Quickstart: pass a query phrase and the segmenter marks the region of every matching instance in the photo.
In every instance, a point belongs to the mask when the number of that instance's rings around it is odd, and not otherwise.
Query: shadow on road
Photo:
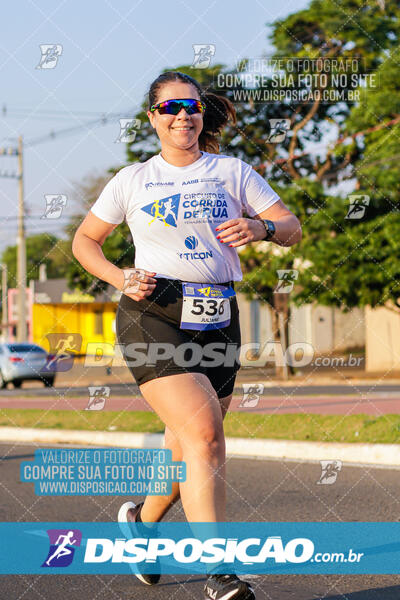
[[[399,600],[400,596],[400,586],[389,586],[391,587],[377,588],[372,588],[368,590],[359,591],[351,593],[346,592],[345,595],[341,594],[332,595],[324,596],[323,600],[342,600],[346,599],[347,600]],[[321,600],[323,598],[315,598],[315,597],[309,600]]]
[[[5,460],[12,460],[19,459],[30,458],[34,459],[36,455],[32,454],[23,454],[21,455],[15,455],[0,457],[0,461]]]

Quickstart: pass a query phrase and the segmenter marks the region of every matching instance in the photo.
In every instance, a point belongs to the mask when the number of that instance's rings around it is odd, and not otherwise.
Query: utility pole
[[[17,276],[18,298],[18,313],[17,336],[17,342],[25,342],[27,337],[26,316],[26,248],[25,235],[24,212],[23,166],[23,143],[22,136],[18,137],[18,184],[19,190],[18,213],[17,257]]]
[[[5,263],[1,265],[2,271],[2,335],[4,342],[8,342],[8,300],[7,277],[7,266]]]
[[[273,301],[275,317],[275,324],[277,321],[277,330],[275,335],[278,334],[279,342],[281,345],[283,355],[286,357],[287,348],[287,335],[288,314],[289,306],[287,293],[273,292]],[[277,366],[276,371],[277,376],[283,378],[284,380],[288,380],[288,367],[286,363],[286,359],[285,357],[284,363],[281,367]]]
[[[18,305],[17,341],[26,341],[27,336],[26,317],[26,248],[24,218],[24,202],[23,179],[23,140],[21,135],[18,139],[18,147],[0,147],[0,156],[16,156],[18,159],[18,172],[11,172],[0,170],[0,177],[17,179],[19,184],[18,221],[17,252],[17,271]],[[2,282],[3,310],[2,329],[8,321],[7,300],[7,272],[6,265],[2,265]],[[6,328],[6,339],[8,339],[8,325]]]

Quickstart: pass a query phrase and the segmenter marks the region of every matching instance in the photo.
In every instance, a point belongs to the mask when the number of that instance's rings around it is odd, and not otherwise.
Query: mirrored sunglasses
[[[203,113],[205,109],[205,104],[199,100],[191,99],[171,99],[152,106],[150,109],[151,113],[158,109],[159,114],[166,114],[177,115],[183,107],[187,114]]]

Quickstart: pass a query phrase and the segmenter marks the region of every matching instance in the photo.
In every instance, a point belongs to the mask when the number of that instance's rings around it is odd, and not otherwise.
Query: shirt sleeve
[[[280,199],[279,195],[273,190],[266,180],[257,173],[250,165],[246,164],[247,169],[244,172],[244,180],[242,184],[242,191],[241,195],[242,205],[247,214],[251,217],[262,212],[267,209]]]
[[[126,212],[124,205],[124,200],[119,172],[106,184],[106,185],[98,198],[91,208],[91,212],[96,216],[106,222],[113,224],[119,224],[124,220]]]

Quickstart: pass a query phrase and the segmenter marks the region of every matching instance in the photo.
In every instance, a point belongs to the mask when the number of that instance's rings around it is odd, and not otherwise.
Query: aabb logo
[[[82,534],[80,530],[70,529],[54,529],[50,530],[47,530],[50,544],[49,552],[45,561],[42,565],[42,567],[66,567],[71,564],[74,556],[75,548],[80,546],[82,538]]]

